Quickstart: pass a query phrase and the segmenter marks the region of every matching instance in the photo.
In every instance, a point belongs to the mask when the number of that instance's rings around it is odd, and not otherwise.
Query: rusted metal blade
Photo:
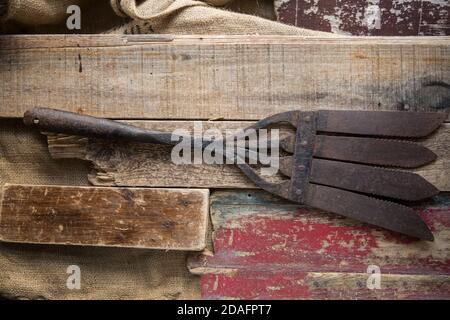
[[[433,196],[439,193],[439,190],[418,174],[403,171],[386,169],[369,166],[322,159],[313,159],[311,166],[309,181],[320,184],[358,192],[409,201],[419,201]],[[287,176],[292,176],[292,157],[282,157],[280,160],[280,171]]]
[[[293,153],[295,149],[295,134],[290,134],[280,140],[280,147],[284,150],[290,153]]]
[[[426,224],[414,210],[396,203],[375,199],[370,197],[352,192],[321,185],[310,184],[307,192],[306,203],[310,206],[359,220],[413,237],[430,241],[434,240],[433,235]]]
[[[436,158],[435,153],[423,146],[412,142],[387,139],[383,139],[355,137],[317,135],[315,140],[314,155],[316,157],[361,163],[408,168],[416,168],[433,162]],[[281,147],[286,151],[293,153],[294,147],[294,136],[289,136],[280,141]]]
[[[408,168],[415,168],[430,163],[436,159],[436,155],[432,151],[421,145],[412,142],[383,139],[336,136],[331,136],[317,135],[315,141],[314,156],[324,158],[370,164]]]
[[[280,157],[279,160],[279,169],[281,173],[291,178],[292,174],[293,156],[286,156],[284,157]]]
[[[447,113],[410,112],[380,111],[376,112],[368,111],[338,111],[318,110],[317,131],[321,132],[338,133],[360,135],[388,136],[397,137],[409,137],[413,138],[427,136],[436,129],[447,117]]]
[[[419,201],[433,196],[439,193],[439,190],[421,176],[411,172],[379,168],[365,165],[361,165],[336,161],[319,159],[313,159],[310,180],[316,183],[364,193],[410,201]]]

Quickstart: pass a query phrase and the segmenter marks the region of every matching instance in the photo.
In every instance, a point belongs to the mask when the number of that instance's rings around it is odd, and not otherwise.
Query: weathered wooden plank
[[[450,21],[449,13],[450,5],[448,1],[442,0],[403,1],[403,0],[384,1],[358,0],[334,1],[277,0],[275,4],[275,9],[279,21],[305,28],[341,34],[389,36],[450,35]]]
[[[255,188],[254,184],[246,178],[235,165],[174,165],[170,159],[171,147],[141,143],[109,142],[102,142],[98,140],[48,133],[48,139],[50,154],[55,158],[77,158],[91,161],[94,165],[94,171],[89,175],[90,182],[96,185],[174,187],[188,187],[193,186],[205,188]],[[450,156],[448,152],[448,145],[450,145],[450,124],[444,124],[435,134],[420,142],[437,154],[439,158],[434,163],[415,170],[442,191],[450,191]],[[176,129],[184,129],[192,132],[194,125],[193,121],[129,121],[127,122],[140,127],[156,130],[171,132]],[[253,123],[248,121],[215,121],[201,123],[203,130],[214,128],[224,131],[247,127]]]
[[[437,38],[428,36],[418,37],[391,36],[389,37],[376,36],[366,37],[317,37],[319,36],[310,37],[286,35],[186,35],[164,34],[137,34],[133,35],[111,34],[72,34],[68,35],[50,34],[45,34],[33,35],[25,34],[23,35],[0,35],[0,41],[1,45],[0,50],[21,49],[56,48],[85,47],[103,47],[108,46],[115,47],[128,46],[136,44],[157,43],[162,43],[169,42],[177,44],[192,44],[193,42],[227,44],[251,44],[284,43],[289,44],[310,43],[322,43],[341,44],[345,43],[362,44],[378,44],[382,43],[389,44],[393,43],[414,45],[413,44],[429,45],[435,43],[436,40],[448,40],[449,37],[443,37]]]
[[[449,107],[448,85],[450,81],[450,41],[449,37],[429,38],[349,38],[337,39],[266,36],[262,37],[236,36],[223,37],[133,36],[84,36],[3,36],[0,40],[0,116],[20,117],[26,109],[37,106],[50,107],[112,118],[135,119],[207,119],[214,118],[255,120],[274,113],[294,109],[386,109],[435,110]]]
[[[94,165],[94,170],[89,176],[90,182],[95,185],[117,186],[189,187],[212,188],[245,188],[254,186],[235,165],[197,164],[174,164],[171,159],[172,146],[168,146],[140,143],[109,141],[104,141],[60,134],[47,133],[50,154],[55,158],[76,158],[91,161]],[[127,121],[134,125],[159,131],[172,132],[176,129],[184,129],[192,133],[196,124],[205,131],[213,128],[222,131],[224,135],[227,130],[233,131],[240,128],[244,128],[254,123],[246,121],[232,121],[228,122],[222,121],[199,122],[187,121]],[[283,130],[281,134],[288,131]]]
[[[335,300],[346,299],[450,299],[450,277],[446,275],[416,275],[382,274],[380,278],[380,289],[366,286],[370,275],[366,273],[301,272],[271,271],[243,271],[239,270],[205,275],[201,278],[202,299],[330,299]]]
[[[214,258],[210,262],[218,266],[222,264],[238,267],[252,267],[270,265],[274,268],[295,269],[311,271],[344,272],[359,272],[371,264],[378,265],[384,272],[422,274],[450,274],[450,195],[444,193],[415,208],[427,223],[435,236],[435,242],[420,241],[334,214],[321,212],[316,209],[287,202],[262,191],[247,190],[247,192],[217,191],[211,197],[211,217],[214,230]]]
[[[192,256],[188,264],[191,272],[202,275],[202,295],[206,298],[338,298],[431,298],[435,297],[450,298],[449,282],[450,278],[450,195],[445,193],[417,206],[416,210],[428,224],[435,236],[435,242],[420,241],[346,218],[287,202],[262,191],[215,191],[211,197],[211,215],[214,231],[213,236],[214,252]],[[368,266],[379,266],[381,274],[381,290],[369,290],[366,286]]]
[[[0,215],[0,237],[1,241],[32,243],[108,246],[177,250],[201,250],[205,247],[208,218],[209,190],[114,188],[22,185],[12,185],[8,184],[4,186]]]

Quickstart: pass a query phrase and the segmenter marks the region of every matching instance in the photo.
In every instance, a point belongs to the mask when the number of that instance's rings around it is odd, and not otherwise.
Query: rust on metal
[[[278,124],[289,124],[296,130],[295,137],[290,137],[280,140],[280,147],[293,154],[280,160],[280,171],[289,178],[279,182],[268,181],[254,168],[246,162],[236,164],[246,176],[260,188],[286,199],[352,218],[417,238],[433,241],[433,236],[427,226],[413,210],[405,206],[395,203],[392,199],[411,201],[421,200],[436,195],[439,190],[415,173],[383,168],[376,168],[370,165],[406,168],[416,168],[432,161],[437,157],[431,151],[410,141],[394,140],[401,138],[422,138],[434,132],[446,118],[447,113],[368,111],[335,111],[321,110],[312,112],[291,111],[277,114],[261,120],[247,129],[259,130]],[[112,139],[122,139],[173,145],[170,133],[147,130],[109,120],[46,108],[36,108],[25,113],[24,120],[25,124],[37,127],[42,131],[59,132],[85,136],[91,136]],[[223,156],[234,161],[240,155],[223,153]],[[212,141],[202,141],[200,146],[205,149]],[[189,137],[195,146],[196,142],[195,138]],[[232,136],[233,140],[243,137],[239,136]],[[251,157],[250,149],[245,157]],[[227,137],[222,142],[226,143]]]

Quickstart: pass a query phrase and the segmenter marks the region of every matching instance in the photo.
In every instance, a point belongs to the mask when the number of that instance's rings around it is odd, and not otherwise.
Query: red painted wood
[[[337,274],[321,274],[321,275],[295,271],[244,271],[240,270],[233,274],[205,274],[201,279],[202,296],[206,299],[390,299],[394,298],[409,299],[450,299],[450,281],[443,276],[429,279],[418,279],[413,276],[401,276],[382,279],[380,289],[368,289],[366,283],[368,275],[360,274],[355,275]]]
[[[382,264],[384,271],[404,273],[450,273],[450,257],[437,257],[427,251],[423,251],[423,256],[418,255],[416,250],[410,257],[395,258],[396,252],[384,252],[393,256],[386,260],[382,248],[387,244],[401,250],[406,250],[419,242],[414,239],[364,224],[348,224],[346,219],[333,215],[326,215],[305,209],[301,209],[292,213],[292,218],[269,216],[265,217],[255,216],[234,219],[216,231],[214,240],[215,256],[211,262],[218,266],[225,265],[236,267],[254,267],[260,265],[269,264],[283,268],[290,265],[296,269],[323,271],[356,272],[364,271],[368,264]],[[443,226],[448,229],[450,225],[449,208],[435,208],[422,210],[421,214],[435,233]],[[314,215],[322,215],[322,219],[317,219]]]
[[[190,269],[202,274],[202,294],[204,298],[290,299],[295,298],[403,298],[450,298],[450,195],[439,196],[433,201],[416,208],[418,212],[431,228],[436,238],[435,242],[421,241],[335,215],[326,213],[274,199],[259,191],[224,193],[213,196],[211,207],[214,228],[214,255],[201,257],[190,262]],[[382,274],[389,275],[384,290],[369,292],[365,284],[368,265],[379,265]],[[332,285],[327,285],[327,275],[331,275]],[[319,275],[319,281],[314,280],[313,275]],[[449,283],[443,286],[442,281]]]
[[[238,273],[233,275],[221,274],[210,274],[202,277],[201,282],[203,297],[214,298],[225,298],[256,299],[298,299],[299,297],[306,298],[310,296],[308,285],[302,285],[297,282],[305,277],[305,273],[286,274],[282,271],[266,273],[248,271]]]

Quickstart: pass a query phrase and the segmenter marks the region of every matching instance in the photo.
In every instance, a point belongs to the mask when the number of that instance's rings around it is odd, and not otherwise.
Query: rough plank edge
[[[3,239],[0,233],[0,242],[9,243],[19,244],[44,245],[71,246],[80,247],[90,247],[113,248],[123,248],[143,250],[151,250],[172,251],[176,251],[195,252],[204,250],[206,247],[206,241],[202,244],[198,246],[189,247],[150,247],[152,248],[141,246],[115,245],[107,245],[99,243],[95,244],[88,244],[84,243],[80,244],[68,243],[41,242],[35,242],[29,241],[25,242],[8,240]]]
[[[203,204],[204,205],[203,210],[206,212],[205,217],[202,228],[203,228],[203,233],[202,242],[196,249],[191,251],[203,251],[207,248],[208,242],[208,237],[210,218],[210,190],[208,189],[194,189],[203,191],[205,198],[206,198]]]
[[[194,43],[203,44],[252,44],[256,45],[261,44],[316,44],[366,44],[371,45],[384,44],[407,45],[448,45],[450,40],[450,36],[441,36],[439,37],[427,36],[386,37],[364,36],[353,37],[349,36],[319,37],[276,35],[181,35],[163,34],[141,35],[110,35],[104,34],[102,35],[4,35],[0,36],[0,50],[31,49],[56,48],[105,47],[118,47],[134,45],[157,44],[190,44]]]
[[[77,159],[86,160],[85,156],[87,151],[86,149],[89,142],[89,138],[77,136],[67,135],[59,133],[47,132],[41,132],[41,134],[45,135],[47,139],[48,150],[50,154],[53,159]],[[58,143],[54,141],[61,140],[61,139],[65,141],[65,144]],[[58,151],[64,148],[64,152]],[[66,149],[70,150],[67,153]]]

